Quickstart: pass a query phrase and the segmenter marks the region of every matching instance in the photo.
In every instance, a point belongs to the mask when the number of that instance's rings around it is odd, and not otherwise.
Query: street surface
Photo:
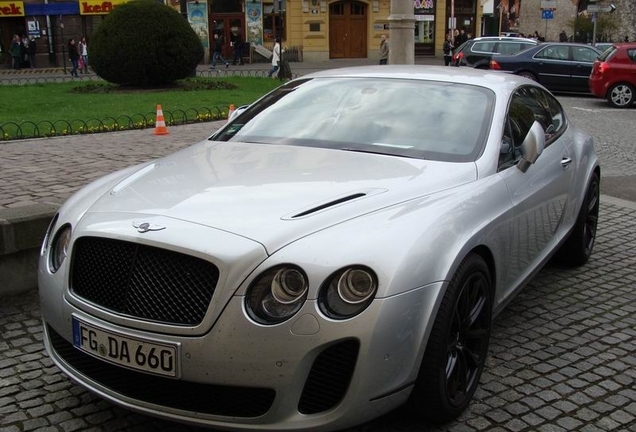
[[[495,321],[489,355],[479,389],[470,407],[457,421],[443,427],[429,426],[399,410],[346,432],[481,431],[514,432],[603,431],[636,432],[636,202],[636,108],[621,110],[612,109],[601,99],[558,95],[573,122],[593,134],[602,166],[601,207],[596,246],[590,261],[583,268],[569,269],[550,264],[532,281]],[[37,291],[0,301],[0,432],[25,431],[206,431],[137,414],[96,397],[72,383],[51,362],[43,350]],[[154,136],[151,129],[104,134],[0,143],[0,207],[20,207],[38,203],[60,204],[81,186],[109,172],[169,153],[207,137],[220,124],[202,123],[169,128],[170,136]]]

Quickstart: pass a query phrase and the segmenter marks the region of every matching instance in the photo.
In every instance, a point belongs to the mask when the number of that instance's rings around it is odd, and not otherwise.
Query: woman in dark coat
[[[69,58],[72,64],[72,68],[71,75],[78,78],[78,67],[79,53],[76,44],[75,39],[72,37],[69,41],[68,46]]]

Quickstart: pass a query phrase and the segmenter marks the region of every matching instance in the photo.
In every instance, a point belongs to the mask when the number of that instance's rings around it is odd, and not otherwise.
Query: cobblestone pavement
[[[636,209],[613,205],[603,201],[595,252],[587,265],[578,269],[566,269],[549,264],[520,294],[496,320],[486,367],[474,401],[458,421],[441,428],[426,425],[398,410],[347,432],[478,431],[518,432],[597,431],[636,432],[636,249]],[[3,301],[0,307],[0,428],[2,432],[25,431],[167,431],[171,430],[204,431],[133,413],[114,406],[73,384],[52,363],[43,350],[37,293],[30,293]]]

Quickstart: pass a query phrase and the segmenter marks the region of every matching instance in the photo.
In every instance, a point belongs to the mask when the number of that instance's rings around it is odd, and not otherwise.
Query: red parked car
[[[631,106],[634,102],[636,97],[636,43],[623,43],[615,44],[609,48],[595,61],[589,80],[589,85],[591,93],[602,98],[606,98],[611,105],[615,107],[622,108]]]

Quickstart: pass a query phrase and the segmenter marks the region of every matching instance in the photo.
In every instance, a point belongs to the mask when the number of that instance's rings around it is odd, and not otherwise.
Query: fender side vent
[[[362,197],[367,195],[364,193],[357,193],[351,195],[340,198],[306,210],[291,217],[291,219],[303,217],[320,211],[333,206]]]

